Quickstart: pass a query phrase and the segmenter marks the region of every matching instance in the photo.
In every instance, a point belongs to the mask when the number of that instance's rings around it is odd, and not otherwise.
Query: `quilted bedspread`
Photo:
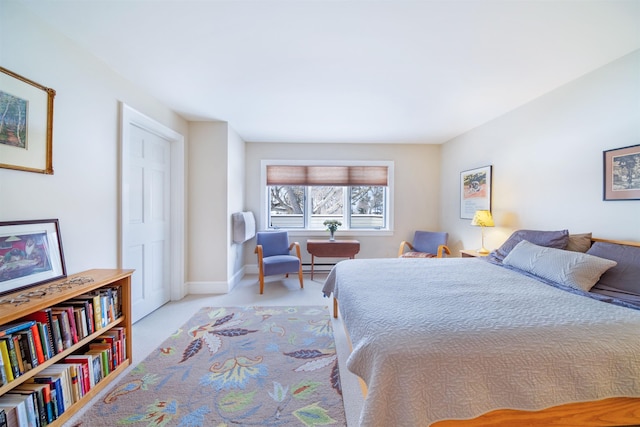
[[[362,426],[427,426],[438,420],[472,418],[495,409],[505,408],[535,410],[570,402],[588,401],[621,396],[640,397],[640,312],[566,292],[515,272],[477,259],[451,258],[447,259],[365,259],[342,261],[335,266],[328,277],[323,290],[326,296],[333,292],[339,301],[341,314],[353,345],[353,350],[347,361],[348,368],[366,382],[368,391],[360,421]]]

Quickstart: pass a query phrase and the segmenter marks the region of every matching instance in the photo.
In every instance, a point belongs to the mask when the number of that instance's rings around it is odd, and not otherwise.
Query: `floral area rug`
[[[89,427],[126,425],[137,426],[202,426],[213,427],[236,426],[305,426],[346,425],[335,343],[328,308],[319,306],[298,306],[294,307],[261,307],[203,308],[149,356],[120,379],[103,398],[86,411],[78,425]]]

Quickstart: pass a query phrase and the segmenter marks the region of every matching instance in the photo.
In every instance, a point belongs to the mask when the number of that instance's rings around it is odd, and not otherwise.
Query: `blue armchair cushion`
[[[437,254],[438,248],[441,245],[446,245],[448,238],[448,233],[444,232],[437,232],[419,231],[415,231],[414,238],[412,244],[414,251],[418,252],[422,252],[434,254]]]
[[[263,256],[265,259],[276,255],[290,255],[288,233],[285,231],[282,232],[259,232],[257,235],[257,244],[262,246],[263,252]]]
[[[288,255],[274,255],[276,256],[267,257],[263,258],[264,276],[283,274],[294,272],[298,272],[300,261],[296,256]]]

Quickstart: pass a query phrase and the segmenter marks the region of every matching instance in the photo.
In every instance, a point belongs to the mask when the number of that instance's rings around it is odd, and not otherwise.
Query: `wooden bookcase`
[[[99,336],[114,327],[119,326],[126,328],[126,359],[113,371],[92,388],[89,392],[76,402],[54,421],[50,426],[61,426],[103,389],[120,375],[131,363],[132,358],[131,317],[131,276],[134,270],[116,269],[93,269],[40,285],[2,296],[0,300],[25,299],[20,295],[25,295],[31,292],[43,290],[47,291],[46,295],[39,297],[29,297],[27,302],[18,304],[12,303],[0,304],[0,325],[12,323],[33,312],[57,305],[75,297],[103,287],[119,286],[122,290],[120,296],[122,316],[73,345],[8,383],[0,387],[0,395],[5,394],[34,376],[50,365],[60,362],[69,355],[78,351]],[[69,283],[75,279],[83,283],[90,278],[90,282],[79,284]],[[69,285],[55,287],[65,283]]]

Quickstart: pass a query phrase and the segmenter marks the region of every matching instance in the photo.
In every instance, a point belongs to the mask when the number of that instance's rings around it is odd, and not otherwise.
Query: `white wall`
[[[247,143],[246,152],[246,204],[248,209],[254,212],[258,223],[261,210],[261,198],[260,163],[262,159],[285,160],[369,160],[394,161],[394,211],[393,232],[385,235],[374,235],[364,232],[350,232],[337,230],[337,238],[357,238],[361,243],[361,249],[357,257],[367,258],[396,256],[401,240],[411,240],[415,229],[438,230],[440,221],[438,201],[440,197],[439,181],[440,177],[440,145],[345,144],[307,144]],[[306,251],[306,239],[328,237],[328,232],[290,232],[291,240],[298,240],[302,244],[303,262],[310,262],[310,256]],[[245,243],[250,248],[246,252],[244,261],[248,266],[257,264],[253,249],[255,245],[255,238]]]
[[[640,51],[636,51],[553,91],[503,116],[446,143],[442,149],[442,228],[450,232],[450,245],[455,249],[480,247],[480,229],[469,226],[470,220],[459,220],[459,175],[461,171],[487,165],[493,165],[493,188],[492,209],[497,227],[486,231],[486,248],[497,248],[513,230],[522,228],[552,230],[568,228],[571,233],[592,232],[597,237],[640,241],[640,201],[603,201],[603,150],[640,144]]]
[[[228,124],[224,122],[192,122],[189,127],[190,141],[188,182],[190,206],[188,220],[188,254],[187,275],[190,292],[227,292],[227,262],[228,240],[227,225],[230,221],[227,217],[227,152]]]
[[[188,226],[188,285],[190,293],[227,293],[241,277],[243,272],[242,258],[244,246],[232,243],[232,232],[231,213],[244,210],[245,173],[244,168],[245,144],[238,134],[225,122],[193,122],[189,124],[190,143],[188,185],[190,198]]]
[[[228,259],[227,274],[230,289],[241,279],[244,272],[244,251],[249,249],[252,253],[252,248],[248,248],[247,245],[239,244],[234,243],[232,234],[233,228],[231,217],[234,212],[240,212],[245,210],[244,201],[246,176],[245,165],[245,143],[233,129],[229,128],[228,133],[228,157],[227,162],[228,166],[227,173],[228,178],[227,187],[227,245]]]
[[[32,219],[59,218],[68,274],[92,268],[113,268],[118,266],[119,154],[119,100],[187,137],[187,122],[153,98],[135,87],[57,32],[52,30],[20,5],[12,2],[0,2],[0,64],[9,70],[56,90],[54,113],[53,148],[54,175],[44,175],[28,172],[0,169],[0,221]]]

